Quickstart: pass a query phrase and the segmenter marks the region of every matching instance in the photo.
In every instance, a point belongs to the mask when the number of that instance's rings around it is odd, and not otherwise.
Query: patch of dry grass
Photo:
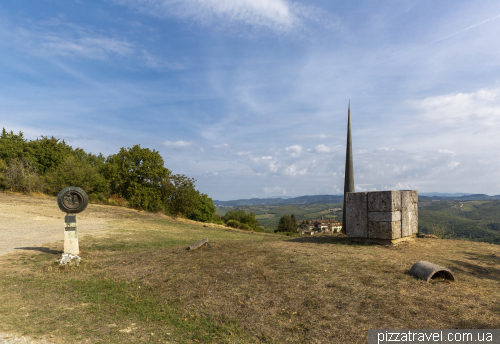
[[[230,343],[366,343],[367,329],[386,328],[500,328],[500,246],[462,241],[423,239],[393,247],[349,244],[346,238],[329,236],[292,238],[260,233],[227,230],[168,218],[155,214],[115,212],[116,207],[108,207],[115,218],[113,227],[116,234],[107,238],[84,237],[81,242],[83,262],[80,267],[59,267],[51,264],[56,257],[53,253],[27,252],[2,257],[0,287],[0,331],[43,336],[55,342],[111,342]],[[451,268],[457,278],[457,283],[439,280],[429,284],[408,275],[409,268],[418,260],[426,260]],[[209,237],[211,247],[188,252],[185,247],[204,237]]]

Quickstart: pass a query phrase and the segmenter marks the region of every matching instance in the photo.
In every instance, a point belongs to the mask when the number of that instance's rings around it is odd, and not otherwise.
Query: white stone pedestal
[[[64,253],[68,253],[74,255],[79,255],[79,248],[77,231],[76,222],[76,215],[67,215],[65,218],[66,224],[64,234]]]
[[[76,223],[76,215],[66,215],[65,220],[66,224],[64,232],[64,252],[61,258],[56,261],[61,265],[74,264],[78,266],[81,260],[79,256],[79,247],[77,230]]]

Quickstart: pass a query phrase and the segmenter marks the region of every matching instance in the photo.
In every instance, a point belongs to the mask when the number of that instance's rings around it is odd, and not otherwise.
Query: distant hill
[[[461,201],[466,201],[487,200],[496,200],[500,199],[500,195],[488,196],[490,195],[482,194],[467,194],[469,195],[464,195],[459,197],[455,197],[433,196],[427,196],[419,195],[419,200],[423,201],[424,200],[433,200],[454,201],[452,200]]]
[[[282,198],[257,198],[234,200],[226,201],[222,201],[214,200],[214,205],[219,206],[231,206],[238,207],[242,206],[261,205],[267,205],[304,204],[327,203],[343,203],[343,195],[316,195],[310,196],[306,196],[302,196],[284,199]]]
[[[222,201],[214,200],[214,204],[217,206],[231,206],[235,207],[257,205],[274,205],[297,204],[333,203],[343,203],[343,195],[311,195],[313,196],[306,195],[306,196],[279,198],[257,198]],[[453,194],[447,193],[423,193],[419,195],[419,200],[423,201],[428,200],[458,201],[481,200],[496,200],[500,199],[500,195],[491,196],[484,194],[475,194],[457,193]]]

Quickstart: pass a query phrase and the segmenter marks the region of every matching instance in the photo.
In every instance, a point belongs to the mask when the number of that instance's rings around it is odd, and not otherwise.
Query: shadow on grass
[[[484,278],[493,280],[500,281],[500,269],[495,267],[486,267],[471,263],[462,261],[454,260],[450,261],[457,265],[455,269],[467,274],[474,275],[480,278]]]
[[[49,248],[45,247],[18,247],[20,248],[15,248],[13,249],[20,250],[24,250],[39,251],[44,253],[53,254],[62,254],[63,252],[64,251],[57,250],[53,250]]]
[[[304,243],[330,244],[340,244],[355,245],[359,245],[359,243],[352,243],[347,237],[343,236],[342,237],[338,236],[309,236],[305,237],[302,237],[290,239],[285,241],[289,242]]]

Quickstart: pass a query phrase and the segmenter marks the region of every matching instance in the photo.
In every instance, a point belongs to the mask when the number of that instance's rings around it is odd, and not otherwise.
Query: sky
[[[426,0],[347,1],[303,0],[37,0],[3,0],[0,4],[0,127],[22,133],[30,140],[43,135],[64,139],[71,147],[106,156],[137,144],[160,152],[169,170],[197,179],[196,188],[216,200],[343,193],[348,101],[350,101],[356,191],[415,189],[421,192],[462,192],[500,195],[500,1]]]

